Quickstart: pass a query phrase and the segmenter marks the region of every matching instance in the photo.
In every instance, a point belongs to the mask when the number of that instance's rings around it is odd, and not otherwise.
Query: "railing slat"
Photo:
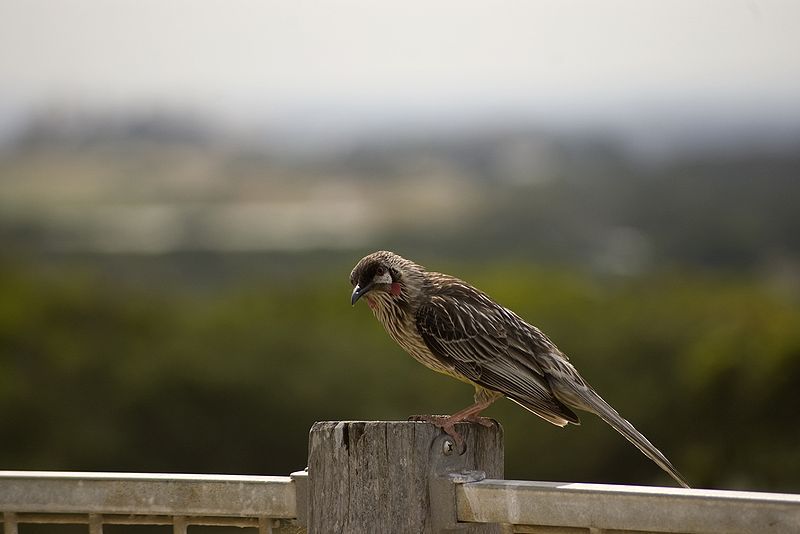
[[[188,526],[186,518],[182,516],[174,516],[173,519],[173,534],[187,534],[187,530]]]
[[[97,514],[89,514],[88,519],[89,530],[89,534],[103,534],[103,519],[101,515]]]
[[[485,523],[499,522],[512,524],[604,529],[622,531],[713,534],[800,533],[800,495],[752,492],[570,483],[558,483],[494,480],[488,480],[457,485],[456,490],[458,521]]]
[[[17,515],[16,513],[7,511],[8,512],[3,513],[4,534],[18,534],[18,526]]]
[[[269,518],[262,517],[258,519],[258,534],[273,534],[273,520]]]

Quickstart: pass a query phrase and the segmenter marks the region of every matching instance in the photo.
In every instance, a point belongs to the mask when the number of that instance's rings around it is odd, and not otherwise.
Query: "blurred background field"
[[[466,279],[547,332],[605,398],[661,448],[694,486],[800,492],[800,394],[800,58],[800,11],[793,3],[771,2],[647,5],[631,2],[566,7],[559,2],[488,4],[445,2],[398,8],[337,1],[328,7],[263,3],[109,3],[87,2],[0,4],[0,390],[0,468],[284,474],[305,466],[307,431],[316,419],[403,419],[412,414],[453,412],[471,402],[471,388],[423,369],[390,341],[365,306],[349,307],[349,270],[363,254],[384,248]],[[506,427],[506,478],[667,484],[660,471],[614,431],[587,414],[581,427],[557,429],[505,400],[487,411]]]

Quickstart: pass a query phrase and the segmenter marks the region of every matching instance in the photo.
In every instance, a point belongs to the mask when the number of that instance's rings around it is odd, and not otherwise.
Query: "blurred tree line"
[[[0,261],[0,443],[0,468],[282,474],[305,467],[307,431],[316,419],[403,419],[412,414],[449,413],[471,403],[472,389],[421,367],[390,341],[365,306],[349,307],[348,271],[364,251],[348,253],[252,256],[246,276],[232,276],[219,286],[188,290],[179,282],[195,260],[187,256],[169,276],[148,274],[131,283],[122,283],[92,262],[77,262],[48,269],[43,261],[6,254]],[[800,380],[800,305],[795,294],[766,285],[753,275],[708,273],[695,269],[656,269],[637,276],[592,275],[576,269],[540,266],[519,260],[459,263],[423,255],[417,261],[467,279],[548,333],[604,397],[666,453],[693,485],[800,492],[798,402],[797,385]],[[558,429],[504,400],[486,412],[502,422],[506,436],[506,477],[520,479],[670,484],[663,474],[620,436],[590,414],[583,414],[583,426]],[[126,259],[128,270],[137,271],[136,260]]]

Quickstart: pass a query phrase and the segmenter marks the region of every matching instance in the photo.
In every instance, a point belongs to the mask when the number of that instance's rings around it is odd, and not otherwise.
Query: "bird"
[[[651,442],[599,395],[579,373],[564,353],[539,329],[498,303],[485,293],[456,277],[432,271],[393,252],[382,250],[363,257],[350,272],[351,306],[363,298],[381,325],[398,345],[426,367],[474,386],[474,404],[448,416],[428,416],[423,419],[435,424],[460,443],[464,442],[455,430],[455,424],[463,421],[485,423],[478,415],[499,398],[506,397],[543,419],[559,427],[581,424],[575,409],[595,414],[621,434],[683,487],[690,488],[686,480],[665,456]]]

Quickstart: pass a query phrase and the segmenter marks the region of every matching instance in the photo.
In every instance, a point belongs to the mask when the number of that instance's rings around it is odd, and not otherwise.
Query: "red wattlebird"
[[[596,414],[637,447],[682,486],[689,487],[686,481],[665,456],[613,408],[599,396],[549,338],[538,329],[469,284],[452,276],[429,271],[417,264],[391,252],[379,251],[362,258],[350,274],[352,287],[351,304],[364,297],[376,317],[395,341],[414,358],[433,370],[472,384],[475,388],[475,403],[451,416],[431,420],[461,443],[453,425],[461,421],[479,421],[478,414],[503,395],[554,425],[580,424],[574,408]]]

